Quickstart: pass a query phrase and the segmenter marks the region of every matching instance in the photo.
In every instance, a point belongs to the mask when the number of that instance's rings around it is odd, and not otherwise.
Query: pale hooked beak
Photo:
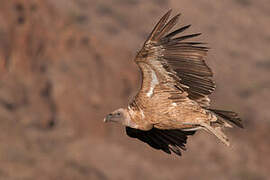
[[[112,117],[112,114],[111,113],[109,114],[105,117],[103,121],[106,123],[107,122],[109,122]]]

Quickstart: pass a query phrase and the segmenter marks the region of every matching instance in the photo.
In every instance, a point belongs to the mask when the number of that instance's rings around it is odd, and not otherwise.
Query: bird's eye
[[[115,115],[120,116],[121,115],[120,112],[116,112],[118,113]]]

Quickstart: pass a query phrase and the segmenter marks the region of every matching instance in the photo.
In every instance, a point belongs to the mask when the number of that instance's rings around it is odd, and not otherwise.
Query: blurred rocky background
[[[0,0],[0,179],[15,180],[57,180],[61,179],[122,180],[153,179],[157,180],[172,179],[207,179],[258,180],[269,179],[270,155],[270,43],[270,0],[229,0],[225,1],[207,0],[192,1],[186,0],[116,0],[112,1],[76,0]],[[188,139],[187,150],[181,158],[151,149],[143,143],[127,137],[122,126],[102,123],[103,117],[109,112],[121,106],[126,106],[128,101],[136,92],[139,86],[139,74],[133,59],[147,35],[161,16],[172,7],[174,14],[182,12],[180,25],[193,24],[190,33],[202,32],[203,34],[198,40],[207,42],[210,49],[208,63],[215,73],[217,88],[212,96],[213,107],[238,111],[247,127],[243,130],[235,129],[227,130],[233,147],[228,148],[218,142],[216,138],[204,132],[199,132]]]

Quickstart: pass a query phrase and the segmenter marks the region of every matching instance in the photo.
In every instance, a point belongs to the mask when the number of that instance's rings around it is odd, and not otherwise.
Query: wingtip
[[[172,8],[168,10],[166,14],[167,15],[169,15],[170,16],[172,12]],[[177,13],[174,17],[178,17],[182,15],[181,13]]]
[[[181,13],[179,13],[175,15],[172,19],[175,19],[175,24],[178,22],[179,18],[181,15]]]
[[[172,8],[170,8],[167,12],[166,14],[169,14],[167,13],[171,14],[172,10]]]
[[[181,16],[181,13],[179,13],[174,16],[178,18]]]
[[[156,24],[154,28],[147,39],[146,42],[150,40],[153,40],[157,33],[159,33],[160,30],[164,27],[166,23],[169,18],[172,11],[172,9],[169,9],[160,19],[157,24]]]
[[[172,12],[172,9],[169,9],[165,14],[165,16],[164,14],[162,18],[165,17],[169,18]]]

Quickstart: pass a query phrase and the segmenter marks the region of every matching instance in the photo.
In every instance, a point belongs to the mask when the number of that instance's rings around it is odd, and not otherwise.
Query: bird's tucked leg
[[[202,122],[198,124],[192,123],[182,123],[185,125],[189,125],[198,126],[194,128],[192,128],[191,130],[193,129],[194,130],[202,128],[208,132],[212,134],[213,134],[226,145],[228,146],[230,145],[229,140],[226,135],[222,132],[221,127],[215,126],[217,127],[213,126],[212,126],[206,122]],[[190,129],[182,129],[184,131],[189,131]]]
[[[219,139],[226,145],[228,146],[230,145],[229,140],[227,137],[222,131],[220,127],[213,127],[209,124],[205,122],[200,124],[206,131],[207,131],[213,134]]]

